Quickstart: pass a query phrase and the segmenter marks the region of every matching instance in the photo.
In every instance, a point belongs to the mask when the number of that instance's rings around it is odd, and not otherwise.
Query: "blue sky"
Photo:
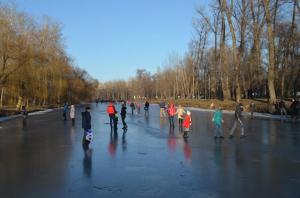
[[[75,64],[85,69],[95,78],[102,82],[118,79],[126,79],[135,75],[136,69],[143,68],[153,73],[159,66],[163,66],[169,55],[175,53],[183,56],[188,48],[188,44],[192,37],[192,19],[196,16],[195,7],[206,5],[208,1],[198,0],[13,0],[19,10],[27,12],[37,18],[42,18],[44,15],[49,16],[62,24],[62,31],[67,49],[68,54],[75,60]]]

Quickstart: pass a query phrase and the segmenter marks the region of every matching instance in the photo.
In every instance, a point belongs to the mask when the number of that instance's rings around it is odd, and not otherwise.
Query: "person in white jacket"
[[[71,105],[70,113],[70,117],[72,121],[72,125],[76,124],[75,123],[75,106],[73,105]]]
[[[179,105],[176,113],[178,116],[179,126],[179,130],[182,131],[183,131],[183,124],[184,114],[186,113],[184,109],[181,105]]]

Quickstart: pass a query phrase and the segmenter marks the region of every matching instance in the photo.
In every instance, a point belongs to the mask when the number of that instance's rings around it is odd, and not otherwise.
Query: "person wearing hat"
[[[183,137],[186,138],[188,137],[188,132],[190,131],[191,123],[192,125],[191,112],[189,111],[187,111],[186,115],[183,122],[184,132]]]

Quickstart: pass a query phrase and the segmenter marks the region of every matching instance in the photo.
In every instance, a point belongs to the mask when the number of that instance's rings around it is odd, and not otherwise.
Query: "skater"
[[[168,115],[169,119],[170,128],[175,128],[174,121],[174,117],[176,113],[176,109],[173,103],[170,103],[170,104],[167,110]]]
[[[166,105],[164,101],[162,101],[159,103],[160,111],[160,115],[161,119],[162,117],[166,117],[165,111],[166,107]]]
[[[252,119],[253,119],[254,111],[256,110],[256,106],[254,102],[251,102],[250,104],[251,118]]]
[[[126,130],[127,129],[127,125],[125,121],[126,115],[127,114],[126,109],[127,111],[126,103],[124,102],[121,109],[121,113],[120,113],[123,126],[123,130]]]
[[[110,119],[110,125],[112,131],[113,128],[113,124],[116,122],[114,121],[115,117],[116,111],[115,107],[111,101],[107,107],[107,112]]]
[[[222,112],[221,108],[217,108],[217,109],[214,113],[212,120],[212,122],[213,122],[215,126],[214,133],[214,137],[216,138],[220,137],[218,138],[224,138],[223,135],[222,123],[224,122],[223,118],[222,117]]]
[[[65,122],[67,119],[67,115],[68,107],[67,103],[65,103],[63,109],[63,116]]]
[[[73,105],[71,105],[70,114],[70,118],[72,122],[73,127],[75,123],[75,106]]]
[[[189,111],[187,111],[186,115],[183,122],[184,132],[183,136],[184,138],[188,138],[188,133],[189,133],[192,122],[191,116],[191,112]]]
[[[285,104],[283,100],[280,100],[278,104],[279,111],[281,116],[281,120],[286,120],[287,118],[287,113]]]
[[[131,114],[134,115],[135,105],[132,101],[130,104],[131,110]]]
[[[144,108],[145,112],[145,114],[148,114],[149,112],[149,106],[150,106],[148,101],[146,101],[145,104]]]
[[[292,120],[295,121],[296,121],[297,118],[299,113],[299,101],[297,99],[293,99],[290,107],[291,115]]]
[[[234,137],[233,134],[235,130],[238,123],[240,124],[241,128],[241,138],[245,137],[244,130],[244,126],[241,120],[243,107],[241,103],[239,103],[236,107],[235,112],[235,116],[233,125],[230,131],[230,137],[232,138]]]
[[[26,118],[28,114],[25,106],[23,105],[21,108],[21,113],[24,119],[25,118]]]
[[[185,112],[184,108],[180,105],[179,105],[176,113],[178,116],[179,127],[179,131],[182,132],[183,130],[183,125],[182,127],[183,121],[183,117],[186,112]]]
[[[136,103],[137,110],[137,114],[140,114],[141,110],[141,103],[139,102]]]
[[[80,113],[82,114],[82,127],[84,130],[83,140],[83,144],[88,144],[90,143],[92,139],[91,122],[90,107],[86,107],[84,112]]]

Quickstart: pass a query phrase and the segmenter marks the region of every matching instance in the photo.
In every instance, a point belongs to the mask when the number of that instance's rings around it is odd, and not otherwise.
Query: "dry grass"
[[[194,107],[206,109],[210,109],[210,106],[212,102],[214,103],[215,107],[219,107],[223,109],[224,110],[235,110],[236,104],[236,102],[234,101],[213,100],[200,99],[202,100],[166,100],[167,103],[172,102],[176,105],[181,105],[185,107]],[[250,110],[249,106],[253,101],[255,104],[256,108],[256,112],[267,113],[269,113],[269,108],[268,101],[265,99],[254,100],[248,99],[242,99],[241,102],[242,103],[244,107],[244,111],[249,112]],[[161,100],[154,100],[150,102],[157,103],[161,102],[159,101]],[[286,102],[287,106],[289,106],[289,102],[287,100]]]

